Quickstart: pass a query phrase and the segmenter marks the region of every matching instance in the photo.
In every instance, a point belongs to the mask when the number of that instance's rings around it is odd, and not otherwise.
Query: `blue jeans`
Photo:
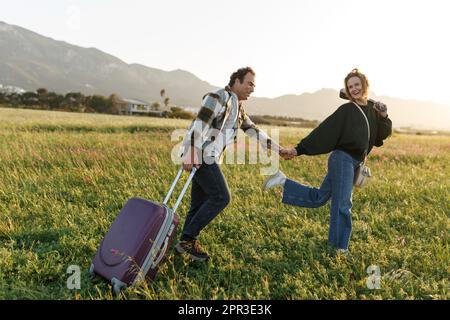
[[[323,181],[320,188],[316,188],[303,185],[289,179],[285,182],[282,202],[291,205],[310,208],[315,208],[325,205],[331,197],[331,205],[328,241],[329,245],[341,249],[348,249],[349,242],[352,229],[351,213],[352,203],[352,193],[354,173],[356,167],[360,162],[352,157],[344,151],[334,150],[328,158],[328,172]]]
[[[190,209],[186,218],[182,233],[181,240],[192,240],[197,238],[201,230],[207,226],[229,203],[231,199],[230,193],[225,179],[217,162],[210,165],[203,163],[194,176],[192,182]]]

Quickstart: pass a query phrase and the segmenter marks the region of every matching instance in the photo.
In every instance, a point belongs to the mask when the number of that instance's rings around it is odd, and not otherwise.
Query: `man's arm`
[[[203,144],[208,139],[207,135],[213,120],[222,108],[222,101],[223,97],[215,93],[208,93],[203,99],[201,108],[191,126],[183,142],[183,166],[185,170],[190,171],[193,165],[199,166]]]
[[[269,138],[265,132],[258,128],[254,122],[252,121],[243,108],[242,107],[242,111],[243,121],[240,127],[249,137],[253,137],[257,138],[261,146],[266,150],[270,149],[275,152],[281,155],[281,151],[284,150],[282,147],[275,143]]]

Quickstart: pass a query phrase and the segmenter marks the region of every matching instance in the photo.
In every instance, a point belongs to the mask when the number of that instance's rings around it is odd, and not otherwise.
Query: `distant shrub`
[[[294,127],[311,128],[315,128],[319,123],[319,121],[313,120],[306,120],[301,118],[285,117],[278,116],[260,115],[252,115],[250,117],[253,122],[258,125],[267,125],[285,127]]]
[[[168,118],[187,119],[195,119],[196,116],[192,113],[181,108],[177,107],[172,107],[171,110],[167,115]]]

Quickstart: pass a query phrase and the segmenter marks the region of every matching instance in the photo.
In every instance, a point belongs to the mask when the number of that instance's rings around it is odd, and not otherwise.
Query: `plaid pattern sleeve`
[[[199,111],[196,118],[191,125],[187,135],[183,143],[185,151],[183,154],[186,154],[186,148],[193,146],[197,149],[201,149],[204,143],[208,138],[208,134],[211,124],[214,119],[218,115],[222,108],[223,98],[220,94],[216,93],[208,93],[203,97],[202,106]]]
[[[267,150],[271,149],[276,152],[279,152],[280,147],[270,139],[264,131],[260,130],[247,114],[242,106],[240,106],[240,116],[242,120],[240,127],[249,137],[254,137],[258,139],[258,141],[263,148]]]

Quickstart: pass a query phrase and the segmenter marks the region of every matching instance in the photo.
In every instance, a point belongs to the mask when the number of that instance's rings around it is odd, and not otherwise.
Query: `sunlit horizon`
[[[436,0],[424,1],[358,1],[354,0],[342,1],[246,1],[242,3],[236,0],[221,2],[201,0],[186,2],[180,0],[156,1],[134,1],[128,2],[99,0],[93,3],[86,0],[26,2],[21,0],[12,2],[0,0],[2,7],[1,21],[28,29],[47,37],[84,47],[93,47],[115,56],[127,63],[136,63],[168,71],[179,69],[185,70],[215,86],[225,86],[232,71],[242,66],[252,66],[256,72],[256,89],[253,96],[272,98],[289,94],[313,93],[323,88],[341,89],[346,74],[356,67],[368,76],[372,90],[376,95],[435,102],[450,105],[450,94],[448,76],[450,72],[450,47],[447,32],[450,28],[450,20],[446,17],[450,7],[447,1]]]

